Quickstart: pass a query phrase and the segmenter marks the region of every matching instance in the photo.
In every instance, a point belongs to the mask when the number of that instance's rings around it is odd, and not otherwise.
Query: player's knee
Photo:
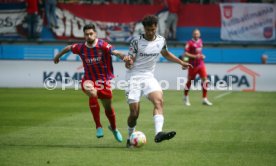
[[[95,89],[94,84],[92,81],[88,80],[87,80],[83,82],[83,88],[88,96],[91,97],[97,97],[97,89]]]
[[[135,112],[131,114],[131,118],[135,120],[137,120],[139,116],[139,113],[137,112]]]
[[[108,112],[112,112],[113,110],[111,105],[109,106],[105,106],[105,110]]]
[[[204,84],[208,84],[210,81],[206,78],[202,78],[202,83]]]
[[[159,98],[154,100],[154,104],[155,108],[159,109],[163,108],[163,104],[164,102],[162,98]]]
[[[111,110],[105,110],[105,113],[107,117],[110,117],[115,116],[115,111],[114,113],[113,109],[109,109]]]
[[[97,96],[97,90],[95,89],[91,89],[93,90],[86,90],[86,94],[90,97],[96,98]]]

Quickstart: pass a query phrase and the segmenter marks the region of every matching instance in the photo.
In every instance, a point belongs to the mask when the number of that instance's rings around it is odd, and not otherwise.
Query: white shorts
[[[156,79],[152,76],[130,76],[128,80],[128,85],[125,91],[127,102],[128,104],[135,103],[139,102],[142,95],[147,97],[151,92],[157,91],[161,91],[162,93],[162,89],[160,85]]]

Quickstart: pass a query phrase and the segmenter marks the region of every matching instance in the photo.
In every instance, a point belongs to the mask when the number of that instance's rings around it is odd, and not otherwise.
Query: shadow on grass
[[[54,145],[38,144],[34,145],[26,144],[0,144],[0,147],[18,147],[35,148],[65,148],[82,149],[82,148],[89,149],[120,149],[126,149],[125,145],[123,144],[117,145]]]

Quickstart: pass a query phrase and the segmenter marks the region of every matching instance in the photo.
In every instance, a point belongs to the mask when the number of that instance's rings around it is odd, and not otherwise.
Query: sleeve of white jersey
[[[138,40],[137,39],[133,39],[130,44],[129,48],[128,55],[132,57],[135,57],[138,51]]]
[[[166,39],[164,37],[164,44],[161,51],[168,51],[167,42],[166,44]]]

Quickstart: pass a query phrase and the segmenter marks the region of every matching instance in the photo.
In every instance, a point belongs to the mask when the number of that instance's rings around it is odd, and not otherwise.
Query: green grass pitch
[[[136,165],[179,166],[189,165],[194,166],[276,166],[276,93],[268,92],[233,92],[219,98],[217,97],[227,92],[209,92],[209,98],[215,105],[211,107],[201,105],[201,92],[191,91],[190,96],[192,107],[184,107],[182,101],[182,91],[164,91],[165,109],[165,118],[164,131],[174,130],[178,133],[174,139],[157,144],[153,142],[154,134],[154,129],[151,103],[143,98],[141,105],[141,112],[136,129],[145,133],[147,137],[147,143],[144,147],[137,149],[125,149],[125,141],[117,144],[112,134],[107,128],[108,122],[101,108],[101,118],[104,129],[104,138],[98,140],[95,136],[95,129],[91,114],[88,107],[88,98],[80,91],[68,90],[64,91],[60,90],[49,91],[45,89],[11,89],[1,88],[0,93],[0,166],[41,166],[45,165],[62,166],[132,166]],[[126,139],[128,108],[125,101],[124,92],[115,90],[113,102],[117,117],[117,125],[122,134]]]

